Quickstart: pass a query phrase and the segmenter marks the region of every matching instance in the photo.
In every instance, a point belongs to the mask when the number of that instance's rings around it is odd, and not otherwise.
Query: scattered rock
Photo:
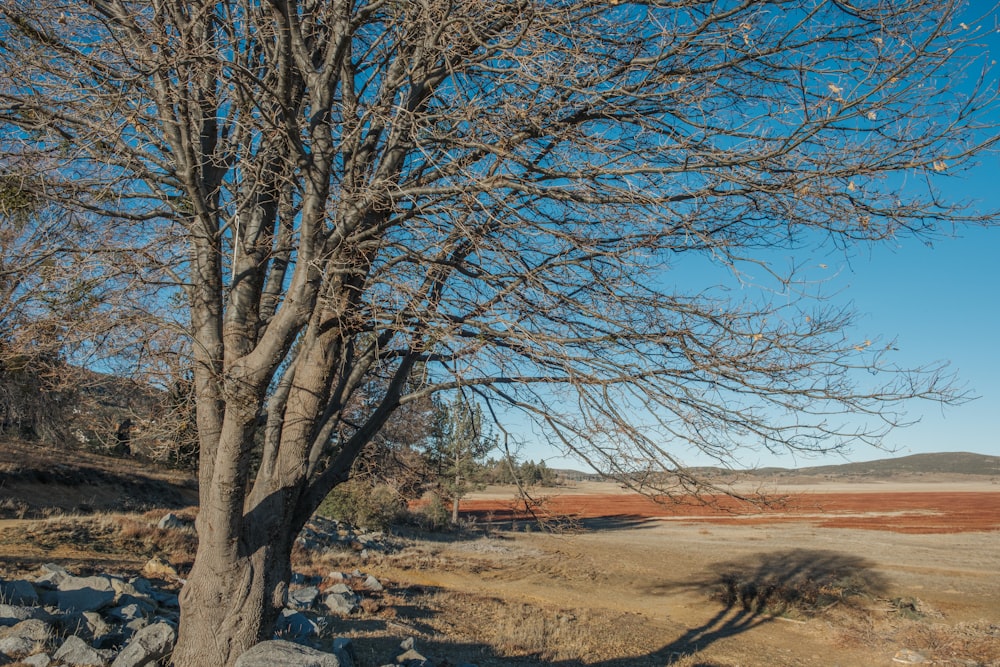
[[[144,667],[157,664],[172,652],[177,637],[175,628],[169,623],[161,621],[147,626],[138,631],[112,663],[112,667]]]
[[[34,586],[29,582],[25,580],[14,580],[12,581],[0,581],[0,600],[3,600],[6,604],[31,606],[38,604],[39,598]]]
[[[324,598],[323,603],[330,612],[341,615],[348,615],[354,612],[357,608],[357,604],[353,598],[347,594],[339,593],[330,593]]]
[[[282,640],[273,640],[257,644],[237,659],[234,667],[353,667],[353,662],[345,662],[335,654],[325,653],[305,646]]]
[[[282,637],[296,639],[304,639],[319,634],[319,628],[317,624],[305,614],[300,611],[292,609],[284,609],[278,619],[275,625],[275,635]]]
[[[30,653],[35,647],[38,642],[28,637],[16,635],[0,639],[0,655],[6,656],[10,658],[16,658]]]
[[[52,660],[47,653],[40,653],[21,659],[20,663],[29,667],[48,667],[52,662]]]
[[[312,608],[319,596],[320,592],[318,587],[314,586],[309,586],[302,588],[296,589],[288,593],[288,602],[290,606],[296,609],[308,609]]]
[[[380,592],[384,590],[384,588],[377,578],[372,575],[368,575],[363,584],[366,589],[370,591]]]
[[[172,580],[178,579],[178,573],[176,569],[164,560],[154,555],[143,567],[142,572],[146,577],[155,579]]]
[[[897,663],[908,664],[918,664],[927,663],[928,660],[925,656],[918,652],[910,649],[902,649],[896,652],[892,660]]]
[[[70,576],[59,581],[55,594],[55,604],[62,611],[98,611],[111,605],[116,597],[116,593],[109,577],[105,576],[77,577]]]
[[[189,526],[188,522],[182,519],[173,513],[168,513],[160,519],[157,525],[158,529],[176,529],[185,528]]]
[[[62,644],[53,656],[54,660],[64,663],[72,667],[102,667],[108,662],[112,655],[110,651],[94,649],[82,639],[76,636],[69,636]]]

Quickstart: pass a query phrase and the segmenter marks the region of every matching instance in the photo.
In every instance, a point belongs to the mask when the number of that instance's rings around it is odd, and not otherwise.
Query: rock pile
[[[33,579],[0,580],[0,665],[24,665],[30,667],[144,667],[167,663],[175,642],[179,613],[177,594],[154,586],[148,579],[140,577],[127,578],[109,574],[77,577],[56,564],[44,565]],[[355,660],[350,639],[324,639],[325,652],[316,648],[330,615],[350,615],[365,605],[378,605],[374,598],[385,589],[376,577],[356,570],[350,573],[332,572],[325,579],[294,574],[286,606],[275,625],[275,640],[259,644],[238,659],[238,667],[353,667]],[[358,551],[385,548],[377,538],[357,535],[335,522],[313,523],[301,539],[309,542],[306,548],[323,549],[346,543]],[[386,666],[434,667],[434,661],[419,653],[410,637],[400,645],[400,651]],[[170,565],[155,559],[143,570],[151,577],[178,578]],[[172,518],[164,521],[167,527],[183,527]]]

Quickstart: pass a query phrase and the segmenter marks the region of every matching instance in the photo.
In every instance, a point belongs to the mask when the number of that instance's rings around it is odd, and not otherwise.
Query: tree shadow
[[[809,618],[836,604],[850,605],[859,600],[884,594],[888,588],[885,579],[872,569],[872,563],[860,557],[827,550],[789,549],[716,564],[702,577],[683,583],[666,583],[651,587],[650,591],[666,595],[693,591],[719,603],[719,609],[703,623],[686,631],[671,641],[642,655],[585,662],[600,667],[632,667],[670,664],[685,656],[694,656],[716,642],[745,633],[781,617]],[[503,656],[489,645],[447,640],[436,633],[428,619],[434,612],[415,605],[401,612],[400,619],[423,636],[437,636],[424,642],[428,654],[454,660],[453,656],[482,665],[553,665],[559,667],[578,666],[583,658],[546,660],[541,655]],[[712,667],[712,661],[691,662],[692,667]],[[390,641],[382,650],[392,650]]]

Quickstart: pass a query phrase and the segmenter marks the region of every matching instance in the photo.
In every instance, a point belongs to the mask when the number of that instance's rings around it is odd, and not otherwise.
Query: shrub
[[[320,515],[348,523],[356,527],[368,530],[384,530],[399,518],[405,508],[405,503],[395,490],[384,484],[371,485],[359,480],[352,480],[336,487],[324,500],[317,511]]]

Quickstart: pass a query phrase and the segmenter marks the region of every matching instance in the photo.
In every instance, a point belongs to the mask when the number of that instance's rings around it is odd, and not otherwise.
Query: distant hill
[[[754,475],[790,473],[798,475],[886,477],[898,475],[929,474],[955,474],[991,476],[1000,474],[1000,457],[966,452],[942,452],[938,453],[920,454],[872,461],[808,467],[795,469],[771,468],[764,468],[754,471]]]
[[[1000,476],[1000,457],[966,452],[943,452],[939,453],[920,454],[862,462],[795,468],[767,467],[744,471],[734,471],[713,467],[695,467],[690,471],[704,477],[731,477],[734,473],[740,476],[767,477],[809,477],[882,478],[919,475],[963,475]],[[562,469],[557,471],[564,478],[576,481],[601,481],[605,479],[600,475],[572,470]]]

